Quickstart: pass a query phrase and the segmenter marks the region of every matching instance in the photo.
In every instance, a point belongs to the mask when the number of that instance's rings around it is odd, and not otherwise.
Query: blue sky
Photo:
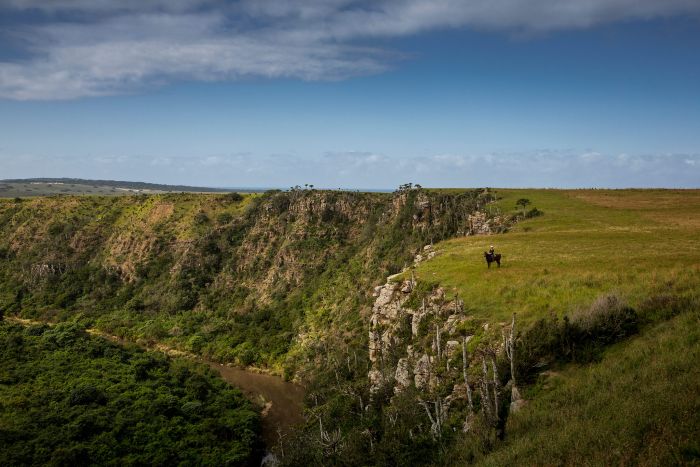
[[[664,187],[700,187],[700,2],[635,0],[487,0],[459,1],[380,0],[370,3],[343,0],[271,2],[198,0],[107,1],[67,0],[4,0],[0,10],[0,178],[44,176],[122,179],[211,186],[287,186],[309,183],[324,187],[391,188],[409,181],[429,186]]]

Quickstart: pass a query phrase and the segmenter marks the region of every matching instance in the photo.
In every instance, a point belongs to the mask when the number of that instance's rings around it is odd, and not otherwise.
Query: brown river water
[[[219,373],[224,380],[244,393],[248,399],[263,407],[262,414],[262,436],[268,450],[274,448],[279,442],[279,437],[289,433],[294,426],[303,422],[303,402],[305,393],[303,387],[285,380],[278,376],[259,373],[208,361],[197,356],[159,345],[153,347],[137,343],[136,344],[148,350],[160,351],[171,356],[186,358],[206,364]],[[87,329],[88,333],[107,339],[121,345],[134,344],[119,337],[102,332],[96,329]],[[7,317],[8,320],[25,325],[38,324],[52,324],[43,322],[15,317]]]
[[[289,382],[278,376],[257,373],[238,368],[226,366],[215,363],[202,361],[220,374],[223,379],[233,386],[239,388],[250,399],[257,403],[264,404],[262,423],[262,435],[268,450],[278,444],[280,435],[285,436],[295,425],[304,422],[303,409],[304,389],[299,385]]]

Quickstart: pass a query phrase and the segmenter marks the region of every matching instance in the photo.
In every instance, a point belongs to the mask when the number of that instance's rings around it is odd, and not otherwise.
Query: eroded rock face
[[[406,344],[400,341],[399,334],[402,319],[409,311],[402,308],[413,288],[413,282],[409,280],[397,283],[391,281],[384,285],[376,287],[374,293],[376,298],[370,319],[369,344],[369,357],[371,364],[370,381],[371,385],[370,390],[374,394],[385,382],[383,374],[380,370],[383,366],[383,352],[394,347]]]
[[[395,375],[395,380],[396,384],[394,388],[395,393],[399,393],[409,387],[411,383],[411,370],[409,360],[409,358],[405,357],[398,361],[396,370]]]
[[[431,363],[430,358],[427,354],[423,354],[417,361],[415,364],[413,372],[414,372],[414,382],[417,389],[422,390],[427,390],[429,386],[431,375]]]
[[[414,384],[419,390],[427,390],[437,384],[434,367],[437,363],[437,340],[433,338],[431,346],[425,346],[425,335],[421,335],[421,322],[428,317],[436,317],[442,341],[441,357],[447,361],[448,370],[461,366],[462,340],[457,334],[458,326],[468,319],[464,313],[463,303],[457,297],[448,302],[444,288],[437,288],[425,298],[416,310],[404,306],[417,285],[413,279],[391,282],[399,275],[395,275],[387,284],[374,288],[375,301],[370,319],[369,344],[369,358],[372,365],[370,374],[371,392],[376,393],[387,381],[388,375],[393,375],[395,382],[394,390],[397,394]],[[402,328],[410,317],[411,334],[408,338]],[[422,252],[436,253],[431,245],[427,245]],[[427,334],[433,335],[436,331],[432,324]]]
[[[478,211],[468,216],[468,228],[467,235],[488,235],[505,231],[506,227],[506,221],[502,216],[490,217],[484,212]]]

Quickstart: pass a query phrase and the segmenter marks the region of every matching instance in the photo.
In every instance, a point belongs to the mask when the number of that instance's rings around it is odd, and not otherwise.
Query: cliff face
[[[344,327],[350,334],[363,326],[358,314],[370,312],[372,287],[388,274],[399,272],[425,244],[470,232],[470,217],[493,197],[488,191],[435,192],[418,189],[406,189],[390,194],[296,190],[247,196],[178,194],[111,198],[87,197],[53,197],[21,201],[0,200],[0,309],[29,317],[62,319],[78,316],[107,331],[129,338],[161,341],[218,359],[258,365],[282,365],[290,349]]]

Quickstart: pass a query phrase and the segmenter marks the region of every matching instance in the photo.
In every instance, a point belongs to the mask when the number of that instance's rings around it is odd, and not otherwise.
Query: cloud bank
[[[313,157],[284,154],[263,155],[250,153],[221,154],[196,157],[141,156],[49,157],[30,155],[7,157],[0,152],[4,177],[15,178],[62,175],[85,178],[133,179],[133,173],[139,173],[140,181],[225,187],[275,187],[282,188],[309,183],[318,187],[391,189],[408,182],[437,187],[473,187],[482,186],[505,187],[598,188],[656,187],[700,188],[700,154],[604,154],[592,151],[564,151],[542,150],[528,153],[440,154],[409,158],[392,157],[368,151],[329,152]],[[36,172],[39,166],[45,172]]]
[[[290,0],[286,1],[244,0],[234,2],[219,0],[4,0],[0,5],[0,38],[12,51],[8,58],[0,58],[0,98],[25,100],[40,99],[66,99],[136,92],[146,88],[179,81],[221,81],[252,77],[312,80],[335,80],[385,71],[403,58],[398,52],[373,45],[380,39],[403,37],[430,31],[457,28],[533,33],[586,28],[610,22],[650,19],[678,15],[700,15],[700,2],[693,0],[391,0],[360,1],[346,0]]]

